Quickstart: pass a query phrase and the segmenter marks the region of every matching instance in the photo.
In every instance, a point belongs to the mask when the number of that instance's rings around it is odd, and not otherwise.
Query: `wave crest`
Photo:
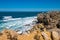
[[[2,23],[0,23],[0,27],[1,31],[5,29],[10,29],[15,31],[19,31],[17,32],[20,33],[24,31],[30,30],[31,29],[34,24],[35,26],[35,22],[33,21],[37,21],[36,18],[38,17],[35,16],[31,17],[19,18],[12,18],[12,16],[8,16],[3,18]]]

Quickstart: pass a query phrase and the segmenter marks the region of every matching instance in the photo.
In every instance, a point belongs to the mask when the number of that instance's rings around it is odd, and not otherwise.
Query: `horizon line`
[[[36,8],[20,8],[18,9],[14,8],[10,9],[6,8],[2,9],[4,8],[0,8],[0,11],[3,11],[1,12],[6,11],[23,11],[21,12],[25,11],[23,12],[28,11],[28,12],[31,11],[35,11],[33,12],[37,11],[35,12],[46,11],[60,11],[60,8],[38,8],[40,9]]]

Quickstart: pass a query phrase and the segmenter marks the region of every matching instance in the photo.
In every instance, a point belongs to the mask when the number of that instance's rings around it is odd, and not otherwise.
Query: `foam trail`
[[[32,21],[37,21],[36,18],[36,16],[32,17],[19,18],[12,18],[10,15],[10,19],[7,15],[7,17],[3,18],[2,23],[0,23],[0,27],[1,31],[5,29],[10,29],[15,31],[19,31],[16,33],[20,33],[31,29],[34,24],[35,26],[35,22]]]

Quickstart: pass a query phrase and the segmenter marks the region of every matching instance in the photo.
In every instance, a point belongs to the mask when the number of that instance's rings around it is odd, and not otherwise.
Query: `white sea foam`
[[[34,17],[25,17],[25,18],[12,18],[11,16],[10,17],[7,16],[7,17],[6,17],[2,20],[3,23],[0,24],[0,28],[1,30],[4,30],[4,29],[11,29],[11,30],[19,31],[17,33],[21,33],[31,29],[34,24],[35,25],[35,22],[34,21],[38,21],[36,20],[37,17],[35,16]],[[2,29],[1,28],[2,28]]]

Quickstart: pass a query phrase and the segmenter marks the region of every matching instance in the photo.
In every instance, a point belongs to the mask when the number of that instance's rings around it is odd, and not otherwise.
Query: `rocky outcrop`
[[[60,19],[60,18],[59,14],[60,16],[60,12],[54,11],[50,12],[45,12],[47,13],[43,14],[44,13],[38,14],[37,18],[38,22],[36,23],[43,23],[46,28],[55,28],[56,27],[60,24],[58,23]],[[57,26],[56,26],[56,25],[57,25]]]
[[[19,34],[16,32],[12,30],[5,30],[0,33],[0,40],[60,40],[60,12],[56,12],[54,11],[52,12],[44,12],[47,14],[41,14],[43,13],[39,14],[38,14],[37,18],[38,22],[37,21],[36,25],[34,25],[32,29],[27,31],[26,32],[26,33]]]
[[[17,35],[18,35],[15,31],[11,30],[4,30],[1,34],[3,35],[0,35],[0,40],[17,40]]]
[[[0,36],[0,40],[59,40],[59,36],[58,32],[54,31],[50,31],[52,32],[46,30],[45,27],[43,31],[42,31],[38,29],[39,30],[35,30],[28,34],[18,34],[14,31],[10,30],[4,30]]]

